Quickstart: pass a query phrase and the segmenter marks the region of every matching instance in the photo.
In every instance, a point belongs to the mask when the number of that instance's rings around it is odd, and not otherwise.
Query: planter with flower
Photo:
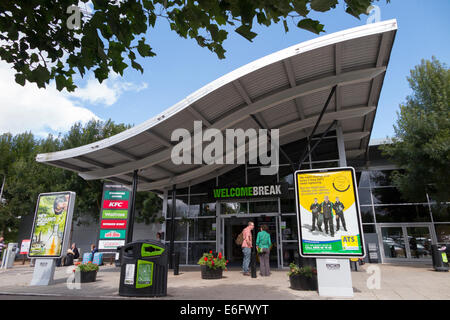
[[[288,274],[289,275],[291,288],[295,290],[307,290],[312,291],[317,290],[318,286],[317,279],[317,269],[310,266],[300,267],[294,263],[289,264],[290,270]]]
[[[226,270],[226,266],[228,262],[223,255],[219,251],[219,254],[215,258],[212,251],[208,253],[204,253],[202,257],[199,259],[198,263],[201,267],[201,273],[202,279],[218,279],[222,278],[223,270]]]
[[[76,263],[76,267],[73,272],[79,272],[80,276],[80,281],[81,283],[92,282],[96,281],[96,276],[99,269],[99,266],[96,264],[90,262],[86,264]]]

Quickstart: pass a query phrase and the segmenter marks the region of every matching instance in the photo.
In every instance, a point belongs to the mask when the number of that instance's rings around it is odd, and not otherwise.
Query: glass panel
[[[292,187],[294,186],[294,180],[291,166],[280,166],[279,168],[279,172],[280,182],[288,183],[289,186]]]
[[[180,217],[187,216],[189,210],[188,201],[188,196],[177,196],[175,217]],[[168,206],[167,215],[170,219],[172,212],[172,200],[170,196],[168,200]]]
[[[433,216],[433,220],[436,222],[450,222],[450,206],[448,205],[443,205],[432,205],[431,208]]]
[[[249,213],[278,213],[278,201],[261,201],[259,202],[249,202]]]
[[[174,252],[176,252],[180,253],[180,264],[186,264],[186,258],[187,252],[186,247],[186,243],[174,243]],[[167,246],[170,244],[166,244]]]
[[[175,220],[175,233],[174,231],[175,237],[174,241],[183,241],[187,240],[187,222],[188,221],[176,219],[178,220]],[[170,220],[166,220],[166,241],[170,241],[171,239],[171,231],[172,221]]]
[[[359,200],[361,205],[372,205],[371,197],[369,188],[361,188],[359,189],[358,190]]]
[[[211,189],[215,187],[216,185],[216,178],[214,178],[207,181],[194,185],[190,187],[190,194],[205,193],[209,193]]]
[[[431,246],[432,242],[429,227],[407,227],[407,232],[409,245],[412,259],[431,259]]]
[[[236,185],[235,186],[241,185],[239,186],[245,185],[245,178],[246,174],[244,165],[242,165],[230,171],[218,177],[218,186],[221,187]]]
[[[385,258],[406,258],[406,253],[404,239],[403,232],[401,227],[381,227],[382,234],[382,238]]]
[[[216,216],[215,203],[201,203],[203,204],[190,205],[189,210],[189,217],[206,216]]]
[[[298,243],[292,242],[283,242],[283,266],[288,267],[290,263],[298,261],[299,257],[298,251],[299,247],[298,248]]]
[[[280,201],[281,209],[281,213],[296,213],[295,197],[294,190],[289,190],[289,194],[288,198],[281,198]]]
[[[437,237],[437,242],[442,243],[446,243],[450,244],[450,224],[435,224],[436,235]]]
[[[225,203],[221,203],[221,214],[248,214],[247,209],[248,207],[247,202],[223,202]]]
[[[381,186],[392,186],[391,175],[393,171],[389,170],[384,170],[386,171],[370,171],[370,179],[372,187]]]
[[[332,139],[323,139],[317,146],[312,153],[312,161],[320,161],[333,159],[339,159],[339,155],[338,150],[336,137]],[[311,147],[312,145],[313,147],[317,140],[312,140],[311,143]],[[326,167],[321,167],[324,168]]]
[[[281,219],[281,224],[282,240],[296,240],[299,238],[298,237],[298,236],[297,216],[282,216]],[[286,224],[285,228],[283,230],[283,222],[287,223]]]
[[[420,198],[414,199],[414,201],[409,201],[403,198],[401,194],[397,188],[391,187],[385,188],[373,188],[372,191],[374,204],[387,204],[410,203],[410,202],[417,203],[427,203],[426,195]]]
[[[370,177],[370,173],[367,171],[363,171],[361,172],[357,172],[356,174],[356,178],[358,186],[359,187],[370,187],[369,181]]]
[[[360,209],[363,223],[373,223],[374,221],[374,217],[372,209],[372,206],[360,206]]]
[[[276,184],[277,182],[277,172],[273,175],[261,175],[261,169],[259,168],[248,168],[247,171],[247,180],[249,185],[266,184]]]
[[[363,229],[364,233],[376,233],[375,226],[376,225],[370,224],[363,224]]]
[[[312,163],[312,167],[313,169],[330,168],[334,168],[339,167],[339,162],[337,161],[332,161],[330,162],[324,162],[316,163]]]
[[[202,257],[203,253],[207,253],[212,250],[215,254],[216,248],[216,244],[217,243],[214,242],[210,243],[189,243],[188,264],[191,264],[196,265],[199,260]]]
[[[189,240],[191,241],[195,241],[216,240],[216,230],[213,230],[213,224],[217,223],[216,222],[216,219],[193,219],[192,222],[189,227]]]
[[[399,205],[395,206],[374,206],[376,217],[377,223],[384,222],[429,222],[431,218],[430,217],[428,205]]]

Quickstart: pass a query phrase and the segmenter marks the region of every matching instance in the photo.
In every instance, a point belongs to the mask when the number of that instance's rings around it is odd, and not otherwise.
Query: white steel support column
[[[167,218],[168,199],[168,190],[164,190],[163,193],[163,199],[162,216],[163,216],[165,220],[162,227],[162,231],[164,232],[164,236],[163,241],[165,244],[166,236],[166,230],[167,222],[166,224]]]
[[[345,145],[344,140],[342,127],[339,121],[336,128],[337,144],[338,148],[339,156],[340,167],[346,167],[347,165],[346,154],[345,149]]]

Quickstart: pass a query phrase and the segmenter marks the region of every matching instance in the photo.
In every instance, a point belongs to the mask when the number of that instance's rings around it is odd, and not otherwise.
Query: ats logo
[[[341,237],[342,245],[343,249],[348,250],[357,250],[359,247],[358,237],[356,236],[343,236]]]

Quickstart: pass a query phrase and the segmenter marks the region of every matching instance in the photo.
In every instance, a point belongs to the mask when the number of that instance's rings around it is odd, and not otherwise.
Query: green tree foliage
[[[45,1],[37,0],[17,1],[4,0],[0,2],[0,39],[3,43],[0,49],[0,58],[13,65],[16,72],[15,81],[23,86],[27,81],[36,83],[40,88],[46,87],[51,80],[55,80],[57,89],[72,91],[76,88],[72,77],[77,71],[82,77],[91,69],[100,82],[107,78],[111,70],[122,75],[124,70],[129,66],[143,73],[143,68],[137,61],[137,57],[151,57],[156,55],[147,39],[149,28],[154,28],[158,18],[167,20],[172,30],[182,37],[193,39],[201,46],[215,53],[221,59],[225,57],[224,41],[228,36],[228,30],[233,30],[250,41],[257,35],[253,30],[254,24],[269,26],[274,23],[282,22],[286,32],[289,30],[288,23],[292,18],[295,26],[318,34],[325,31],[320,21],[312,19],[311,15],[318,12],[326,12],[338,6],[338,0],[204,0],[200,1],[186,0],[130,0],[126,1],[92,0],[93,12],[89,14],[81,12],[80,24],[75,28],[77,13],[70,8],[79,4],[78,0]],[[380,0],[344,0],[346,12],[358,18],[375,2]],[[81,0],[81,9],[89,0]]]
[[[413,92],[406,98],[406,102],[400,105],[397,122],[394,126],[395,132],[393,143],[383,146],[384,154],[390,157],[394,163],[405,169],[402,173],[398,172],[394,173],[393,182],[407,199],[414,201],[426,192],[435,200],[442,202],[450,201],[450,172],[449,168],[450,158],[450,69],[434,57],[430,60],[424,60],[411,71],[408,81]]]
[[[20,217],[34,214],[38,194],[43,192],[72,191],[77,193],[74,215],[74,220],[79,224],[89,221],[98,221],[100,213],[103,185],[103,181],[86,181],[73,172],[57,168],[36,162],[35,158],[38,153],[54,152],[80,146],[104,139],[130,128],[130,125],[116,124],[110,120],[104,122],[93,120],[83,125],[79,123],[73,125],[68,133],[63,136],[55,137],[51,135],[44,139],[37,139],[30,133],[18,134],[14,136],[8,133],[0,135],[0,186],[6,176],[2,198],[6,199],[4,204],[0,203],[0,233],[4,235],[9,239],[14,240],[20,223]],[[156,195],[150,192],[139,192],[137,196],[137,222],[153,223],[157,213],[161,208],[161,199]]]

